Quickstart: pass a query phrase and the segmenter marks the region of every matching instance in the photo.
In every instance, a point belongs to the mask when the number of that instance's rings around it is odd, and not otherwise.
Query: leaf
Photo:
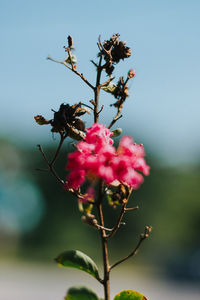
[[[101,87],[105,92],[113,94],[117,86],[112,82],[109,82],[109,83]]]
[[[100,300],[96,294],[95,292],[94,292],[90,289],[86,287],[82,286],[74,286],[76,287],[71,287],[68,291],[66,296],[65,296],[64,300]]]
[[[94,277],[98,280],[100,279],[97,266],[91,258],[85,254],[80,251],[76,250],[69,250],[71,251],[66,251],[62,253],[55,259],[59,266],[70,267],[79,269],[88,273]]]
[[[133,290],[127,290],[123,291],[116,295],[113,300],[148,300],[147,298],[138,292]]]

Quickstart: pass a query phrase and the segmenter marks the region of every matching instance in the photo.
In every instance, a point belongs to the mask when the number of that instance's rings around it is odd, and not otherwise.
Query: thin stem
[[[94,110],[92,106],[91,108],[91,106],[81,102],[82,105],[89,108],[89,109]]]
[[[118,265],[125,261],[131,257],[136,255],[143,241],[148,238],[150,233],[152,229],[152,227],[151,226],[147,226],[146,225],[144,234],[142,234],[140,235],[140,239],[134,250],[128,255],[123,258],[117,262],[113,264],[110,268],[110,270],[111,270]]]
[[[105,300],[110,300],[110,287],[109,278],[110,270],[108,256],[108,248],[106,234],[104,227],[104,221],[102,204],[103,188],[103,184],[101,181],[99,185],[99,190],[97,202],[97,207],[99,219],[100,227],[101,225],[100,232],[102,247],[103,256],[104,268],[104,277],[103,281],[104,289]]]
[[[129,189],[129,193],[125,203],[123,203],[119,216],[115,225],[113,229],[109,235],[107,235],[107,239],[108,239],[114,236],[115,232],[116,233],[120,226],[125,212],[126,212],[127,208],[126,207],[128,203],[128,201],[130,197],[132,190],[133,189]]]
[[[109,130],[122,116],[121,113],[123,106],[124,101],[125,101],[127,96],[124,97],[126,98],[120,97],[122,98],[117,101],[118,102],[119,100],[119,106],[117,105],[118,106],[116,115],[115,116],[108,127]],[[123,84],[122,89],[122,90],[125,89],[126,86],[128,81],[129,81],[130,78],[128,76],[127,78]]]
[[[125,211],[131,211],[139,209],[139,206],[134,207],[126,208],[125,207]]]
[[[120,116],[122,108],[123,107],[119,107],[119,108],[116,115],[113,119],[108,127],[109,130],[122,116],[121,114]]]
[[[116,78],[114,77],[112,77],[110,78],[106,81],[100,85],[101,88],[107,85]]]
[[[65,138],[64,138],[63,134],[60,133],[60,142],[57,149],[55,154],[54,157],[50,163],[50,166],[53,166],[59,154]]]
[[[60,133],[60,142],[57,149],[55,154],[51,162],[49,162],[43,149],[40,144],[39,146],[38,144],[38,148],[42,155],[45,161],[49,168],[48,171],[57,179],[60,184],[64,185],[65,183],[57,174],[53,166],[54,166],[54,164],[60,152],[62,145],[64,141],[64,137],[63,134]]]
[[[127,256],[117,262],[110,267],[110,271],[112,269],[121,263],[128,259],[136,254],[141,244],[144,240],[144,238],[140,238],[140,239],[137,245],[133,251]]]
[[[109,235],[107,236],[107,240],[108,239],[114,236],[114,235],[117,231],[119,228],[121,224],[121,222],[123,218],[125,211],[125,210],[127,203],[123,204],[123,205],[119,215],[118,219],[113,229]]]
[[[67,65],[68,64],[64,61],[59,61],[54,59],[49,56],[48,55],[47,59],[52,61],[56,63],[62,64],[77,75],[78,76],[92,89],[95,90],[95,87],[85,78],[83,74],[77,71],[73,68]]]

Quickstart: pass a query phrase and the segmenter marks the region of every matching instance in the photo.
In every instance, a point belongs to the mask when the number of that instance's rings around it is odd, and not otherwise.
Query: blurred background
[[[61,103],[73,104],[81,101],[88,104],[93,95],[89,88],[78,78],[63,66],[45,60],[48,55],[61,60],[65,58],[63,46],[67,44],[67,38],[69,34],[74,37],[75,53],[78,59],[77,70],[84,73],[90,82],[94,82],[95,70],[90,60],[97,60],[97,39],[100,34],[102,40],[109,39],[112,34],[119,32],[122,38],[132,50],[132,56],[117,66],[114,73],[117,81],[119,76],[126,76],[129,69],[136,69],[136,77],[130,81],[130,96],[124,105],[123,116],[114,127],[123,127],[123,134],[131,135],[137,143],[144,143],[147,155],[147,161],[151,168],[151,173],[139,190],[133,193],[131,205],[139,205],[139,211],[131,212],[125,216],[126,226],[122,227],[112,241],[110,247],[111,258],[113,262],[129,253],[133,249],[144,226],[148,224],[153,226],[152,236],[142,246],[138,255],[113,272],[112,287],[112,295],[126,288],[139,290],[150,299],[199,299],[200,267],[200,203],[199,199],[200,187],[200,119],[199,84],[200,22],[199,18],[200,4],[197,0],[140,1],[130,0],[123,2],[115,0],[107,1],[22,1],[0,0],[1,65],[0,74],[1,90],[0,151],[0,300],[12,299],[14,294],[18,300],[31,299],[62,299],[67,288],[72,284],[87,283],[102,295],[102,289],[86,274],[81,274],[77,271],[58,269],[53,260],[62,250],[79,249],[101,263],[100,243],[96,231],[82,223],[76,199],[62,189],[52,176],[34,169],[46,166],[36,146],[41,143],[50,158],[53,154],[59,141],[58,136],[52,136],[49,127],[36,125],[33,116],[40,114],[51,120],[53,113],[51,109],[58,110]],[[101,102],[104,106],[100,121],[107,126],[116,110],[109,105],[114,102],[114,98],[101,91]],[[56,165],[57,172],[65,179],[67,155],[73,149],[71,139],[63,148]],[[108,208],[106,217],[108,226],[114,223],[117,211]],[[92,120],[88,116],[85,120],[87,128],[91,125]]]

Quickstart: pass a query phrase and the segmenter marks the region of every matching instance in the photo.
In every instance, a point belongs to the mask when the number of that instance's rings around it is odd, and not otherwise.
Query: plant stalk
[[[104,294],[105,300],[110,300],[110,283],[109,279],[110,269],[109,265],[108,252],[107,237],[104,224],[103,210],[102,206],[103,188],[103,184],[102,180],[99,184],[99,190],[97,202],[97,207],[99,219],[99,223],[101,227],[100,231],[102,248],[103,257],[104,273],[103,286],[104,284]],[[100,81],[102,69],[101,62],[102,64],[102,56],[101,54],[99,61],[99,63],[97,67],[97,72],[96,85],[94,91],[94,104],[95,102],[94,109],[94,122],[97,123],[99,118],[99,114],[101,110],[99,112],[99,94],[101,86],[100,85]]]
[[[110,269],[108,256],[108,252],[107,237],[104,224],[103,207],[102,208],[103,193],[104,185],[102,181],[99,182],[99,187],[96,205],[98,214],[99,221],[100,227],[101,225],[100,231],[101,241],[103,258],[104,276],[102,283],[104,287],[104,292],[105,300],[110,300],[110,280],[109,282]]]
[[[109,279],[110,271],[108,255],[108,249],[106,233],[104,229],[101,229],[100,232],[101,236],[102,250],[103,255],[104,273],[104,277],[103,281],[104,289],[105,300],[110,300],[110,283]],[[104,220],[103,216],[102,203],[99,203],[98,206],[98,212],[100,225],[104,228]]]
[[[102,69],[101,65],[102,59],[102,55],[99,60],[99,64],[97,68],[97,72],[96,85],[94,91],[94,95],[95,99],[94,99],[95,104],[94,109],[94,122],[97,123],[99,118],[99,110],[98,112],[99,104],[99,99],[100,85],[100,81]]]

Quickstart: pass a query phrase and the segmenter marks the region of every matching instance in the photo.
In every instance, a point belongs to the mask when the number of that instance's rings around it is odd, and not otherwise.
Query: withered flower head
[[[108,195],[109,193],[110,200],[109,202],[111,206],[115,207],[117,205],[121,204],[125,204],[128,200],[130,192],[130,187],[127,187],[129,186],[123,184],[119,184],[115,189],[114,191],[111,190],[110,189]]]
[[[72,48],[73,44],[73,39],[69,34],[68,39],[68,47],[71,48]]]
[[[67,52],[71,50],[74,50],[73,43],[73,38],[69,35],[67,38],[68,44],[67,48],[66,46],[64,46],[62,47],[66,50],[64,51]]]
[[[76,134],[80,135],[80,139],[83,138],[82,134],[80,133],[84,133],[85,129],[85,125],[81,118],[79,118],[79,117],[87,112],[87,110],[81,107],[81,103],[79,103],[71,106],[68,104],[61,104],[59,110],[56,112],[54,112],[54,118],[51,122],[52,129],[50,130],[53,132],[61,132],[66,134],[76,139],[79,139],[78,136],[76,137],[72,135],[78,133]]]
[[[126,42],[124,41],[120,41],[119,38],[119,34],[115,34],[108,40],[104,41],[103,46],[102,53],[107,63],[107,64],[105,68],[108,75],[112,74],[112,73],[114,69],[113,63],[119,63],[119,61],[129,57],[131,54],[131,50],[130,48],[126,46]]]
[[[113,94],[116,99],[122,99],[123,101],[129,96],[128,91],[128,87],[127,87],[125,83],[124,85],[124,81],[123,77],[120,77],[119,82],[118,80],[117,86],[114,91]]]

